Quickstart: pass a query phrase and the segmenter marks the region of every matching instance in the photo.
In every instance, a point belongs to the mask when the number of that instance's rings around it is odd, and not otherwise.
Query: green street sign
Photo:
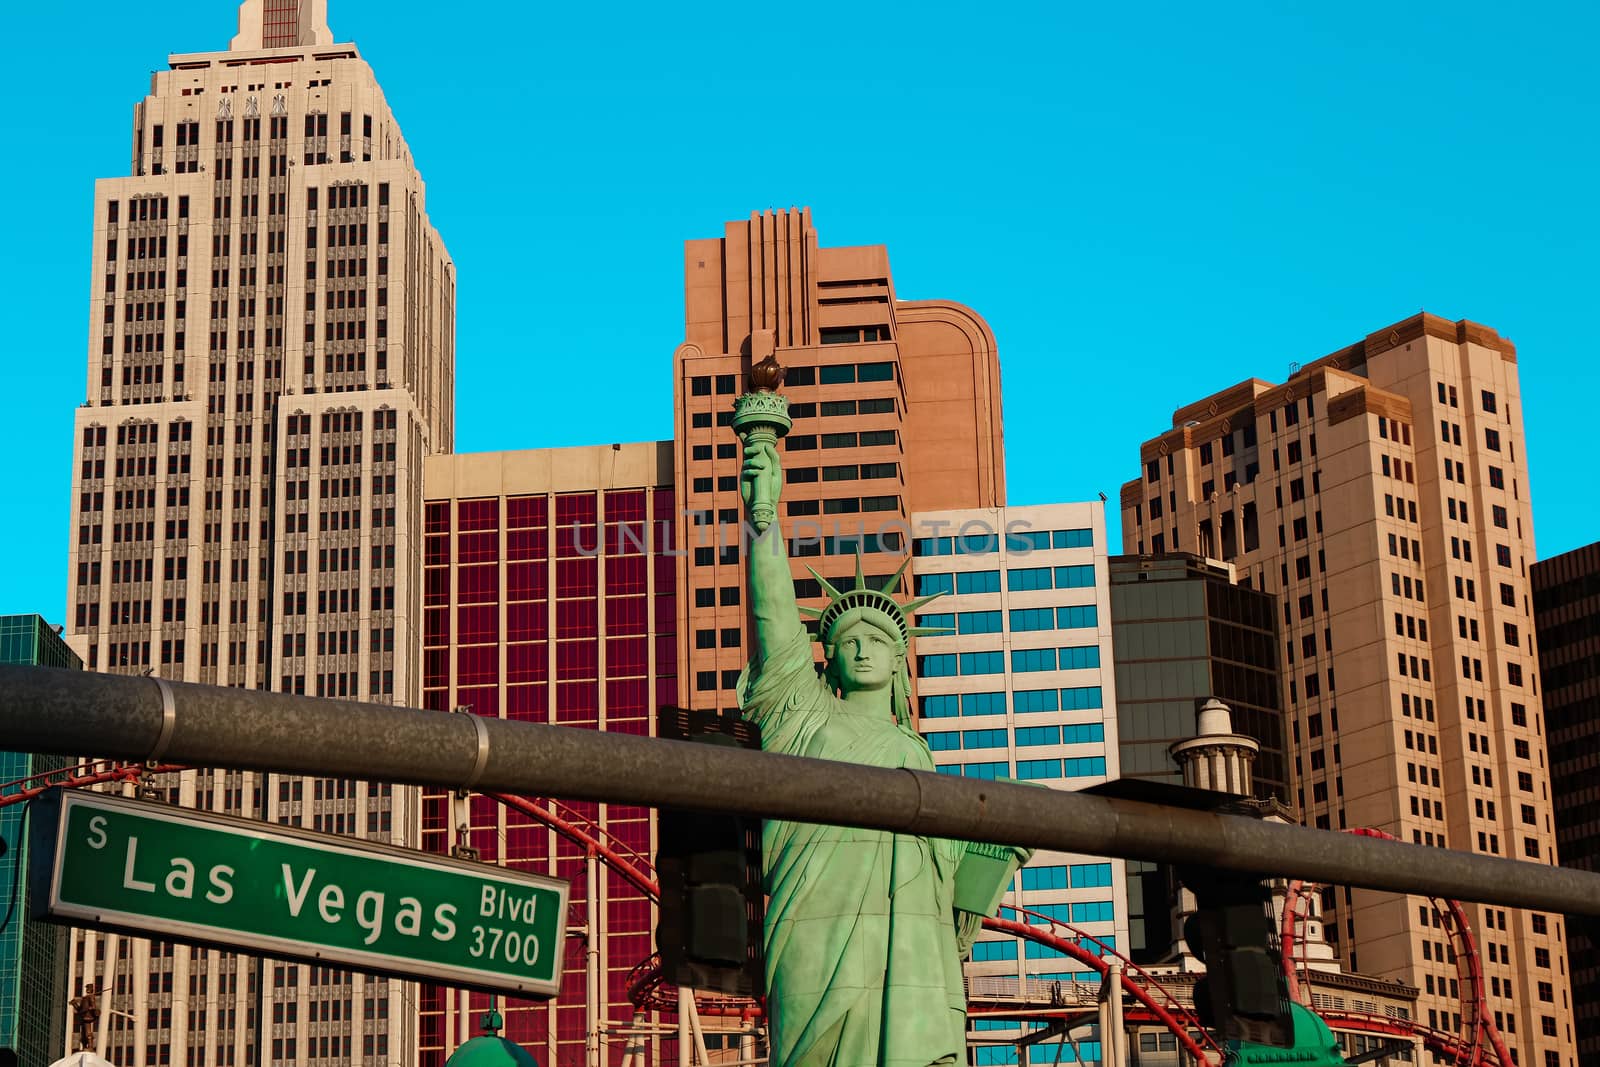
[[[205,944],[489,990],[548,997],[558,992],[569,888],[564,881],[344,838],[100,794],[64,790],[42,799],[33,816],[36,917],[69,924]]]

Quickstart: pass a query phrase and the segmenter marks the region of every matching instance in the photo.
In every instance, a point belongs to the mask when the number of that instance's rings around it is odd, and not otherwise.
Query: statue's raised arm
[[[747,519],[752,530],[759,530],[748,547],[749,612],[755,627],[756,658],[761,660],[798,640],[803,627],[793,585],[785,543],[779,523],[772,517],[762,530],[763,506],[776,508],[782,489],[781,463],[775,443],[752,433],[746,437],[740,486]]]

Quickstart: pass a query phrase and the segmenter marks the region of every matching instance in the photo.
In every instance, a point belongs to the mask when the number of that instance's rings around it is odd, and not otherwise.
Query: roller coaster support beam
[[[610,802],[738,814],[1027,846],[1071,853],[1188,864],[1572,914],[1600,916],[1600,874],[1169,806],[905,770],[886,769],[630,735],[147,678],[0,665],[0,736],[9,750],[107,757]]]

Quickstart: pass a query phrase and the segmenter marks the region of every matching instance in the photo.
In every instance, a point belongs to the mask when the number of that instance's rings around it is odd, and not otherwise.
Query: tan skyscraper
[[[1553,864],[1556,859],[1527,567],[1535,555],[1515,347],[1486,327],[1419,314],[1295,371],[1283,386],[1253,379],[1178,409],[1171,429],[1141,446],[1141,477],[1121,488],[1126,552],[1186,551],[1233,562],[1244,580],[1280,599],[1286,644],[1282,690],[1291,733],[1296,798],[1306,823],[1332,829],[1375,827],[1410,842]],[[1561,916],[1467,905],[1481,970],[1481,999],[1462,962],[1462,941],[1425,899],[1331,887],[1325,891],[1326,931],[1349,969],[1403,980],[1421,989],[1419,1021],[1446,1031],[1471,1027],[1480,1010],[1496,1024],[1524,1067],[1575,1067]]]
[[[912,512],[1004,505],[1004,467],[999,365],[994,336],[980,315],[953,300],[907,301],[896,298],[885,246],[821,248],[808,209],[793,209],[726,223],[723,237],[689,241],[685,248],[685,339],[674,359],[675,480],[679,511],[680,702],[691,708],[733,708],[733,685],[746,658],[742,648],[746,612],[739,602],[745,574],[739,535],[741,446],[731,428],[731,400],[746,388],[745,371],[769,351],[789,370],[784,387],[794,424],[781,448],[785,482],[780,522],[794,544],[793,563],[801,596],[822,594],[807,565],[831,579],[853,580],[857,547],[864,554],[866,578],[880,585],[906,561]]]
[[[352,44],[333,44],[322,1],[246,0],[228,51],[172,56],[134,112],[130,175],[96,183],[86,401],[76,413],[69,641],[91,669],[419,705],[422,458],[452,447],[454,273],[425,209],[423,182],[372,72]],[[73,942],[72,992],[98,980],[111,986],[102,1021],[101,1042],[114,1064],[410,1063],[415,1049],[414,985],[212,951],[85,934]],[[191,771],[156,784],[174,802],[356,836],[417,844],[417,802],[411,791],[361,783]]]

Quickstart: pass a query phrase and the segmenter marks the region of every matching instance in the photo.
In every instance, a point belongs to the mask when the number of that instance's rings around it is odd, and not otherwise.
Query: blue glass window
[[[954,731],[932,732],[924,735],[931,751],[946,751],[959,750],[961,746],[961,738],[959,732]]]
[[[954,630],[956,625],[956,613],[928,613],[917,615],[915,621],[918,626],[933,627],[950,630]]]
[[[1055,567],[1055,588],[1089,588],[1094,586],[1094,565],[1069,565]]]
[[[963,573],[956,575],[956,592],[963,594],[990,593],[1000,592],[999,571],[979,571]]]
[[[1013,1045],[981,1045],[974,1049],[975,1062],[978,1067],[998,1067],[1017,1064],[1017,1048]]]
[[[1007,746],[1007,732],[1003,729],[981,729],[962,731],[962,744],[966,749],[1003,748]]]
[[[918,660],[918,672],[920,677],[928,678],[935,677],[949,677],[957,675],[957,656],[952,654],[919,655]]]
[[[1049,712],[1058,710],[1057,690],[1048,690],[1016,691],[1013,696],[1013,706],[1016,713]]]
[[[1082,947],[1092,954],[1102,957],[1116,949],[1116,940],[1114,935],[1096,935],[1096,940],[1085,939],[1082,943]]]
[[[1017,779],[1022,780],[1057,779],[1062,777],[1061,767],[1063,762],[1058,759],[1043,759],[1039,760],[1018,760],[1017,765]]]
[[[1020,1022],[1016,1020],[973,1018],[971,1022],[971,1029],[977,1031],[1016,1030],[1020,1028]],[[974,945],[974,960],[979,945],[988,944],[998,944],[995,942],[980,942]],[[1011,958],[1015,959],[1014,952]]]
[[[990,780],[1008,776],[1009,763],[1004,762],[987,762],[987,763],[965,764],[964,769],[964,776]]]
[[[960,653],[960,673],[964,676],[971,675],[998,674],[1004,672],[1004,655],[1000,650],[992,651],[970,652]]]
[[[937,538],[919,538],[914,541],[914,555],[921,556],[950,555],[952,551],[952,539],[948,537],[939,537]]]
[[[930,718],[951,717],[957,715],[959,710],[959,701],[955,693],[923,697],[921,701],[921,708],[923,717]]]
[[[921,596],[939,593],[948,594],[954,592],[954,575],[949,573],[932,573],[915,575],[916,595]]]
[[[958,550],[958,554],[973,555],[989,554],[998,551],[998,536],[990,532],[985,534],[965,535],[958,536],[956,540]]]
[[[1098,622],[1096,605],[1082,605],[1080,606],[1066,606],[1057,609],[1057,626],[1062,629],[1083,628],[1095,628]]]
[[[961,713],[966,716],[975,715],[1005,714],[1005,695],[999,692],[985,692],[983,693],[965,693],[960,696]]]
[[[1069,888],[1069,872],[1066,866],[1043,866],[1025,867],[1020,871],[1022,888],[1031,891],[1056,890]],[[1104,866],[1109,880],[1109,864],[1089,866]]]
[[[1015,632],[1047,630],[1055,628],[1055,612],[1049,608],[1029,608],[1027,609],[1013,609],[1010,613],[1010,629]]]
[[[1010,591],[1032,591],[1052,588],[1052,570],[1046,566],[1037,568],[1016,568],[1008,571],[1007,586]]]
[[[962,612],[959,617],[958,632],[963,635],[989,634],[1003,632],[1002,613],[997,611]]]
[[[1018,728],[1015,732],[1016,743],[1018,747],[1031,747],[1057,744],[1061,743],[1061,727],[1050,725]]]
[[[1047,918],[1062,922],[1067,922],[1071,921],[1070,905],[1065,903],[1058,903],[1054,904],[1032,904],[1029,909]],[[1040,925],[1041,921],[1029,915],[1026,920],[1031,924]]]
[[[972,958],[973,962],[983,962],[1013,960],[1017,958],[1017,942],[1012,939],[1002,941],[978,941],[972,945]],[[1006,1027],[1016,1027],[1016,1022],[1007,1022]]]
[[[1066,958],[1066,954],[1062,951],[1049,946],[1030,941],[1026,943],[1026,959],[1053,959]]]
[[[1102,708],[1102,689],[1098,686],[1082,687],[1064,688],[1060,690],[1061,710],[1072,710],[1097,709]]]
[[[1096,668],[1100,666],[1099,646],[1080,646],[1060,649],[1059,663],[1062,670]]]
[[[1100,742],[1104,743],[1104,724],[1099,722],[1094,723],[1070,724],[1061,727],[1061,744],[1076,744]]]
[[[1007,534],[1007,548],[1009,552],[1024,553],[1031,551],[1050,549],[1051,535],[1049,531],[1014,531]]]
[[[1107,887],[1112,885],[1112,868],[1110,863],[1072,865],[1070,871],[1071,888]]]
[[[1077,923],[1083,923],[1109,921],[1115,921],[1115,907],[1112,901],[1077,902],[1071,905],[1071,921]]]
[[[1056,670],[1056,649],[1018,649],[1012,651],[1012,671],[1020,673]]]
[[[935,768],[938,773],[953,776],[960,776],[963,768],[958,764],[952,764],[948,765],[939,765]]]
[[[1052,532],[1052,546],[1057,549],[1070,548],[1088,548],[1093,547],[1093,540],[1092,531],[1088,529],[1075,529],[1073,530],[1060,530]]]
[[[1065,771],[1065,776],[1069,778],[1078,777],[1104,777],[1106,773],[1106,759],[1102,756],[1094,757],[1077,757],[1064,759]]]

